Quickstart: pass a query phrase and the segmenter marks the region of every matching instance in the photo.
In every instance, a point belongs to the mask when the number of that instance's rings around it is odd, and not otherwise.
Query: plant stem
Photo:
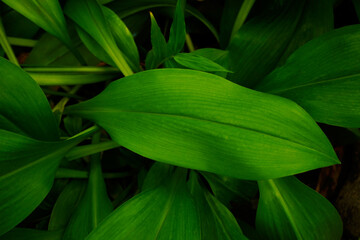
[[[18,66],[20,66],[20,65],[15,55],[11,46],[8,41],[2,21],[2,20],[0,16],[0,44],[4,50],[6,54],[9,59],[9,61],[13,63]]]
[[[106,141],[108,142],[104,142],[93,144],[83,146],[79,146],[72,149],[67,153],[66,158],[69,161],[77,159],[94,154],[108,150],[120,147],[120,145],[113,141]]]
[[[20,38],[12,37],[7,37],[9,43],[12,45],[24,47],[34,47],[38,41],[37,40],[29,39]]]
[[[195,51],[195,49],[191,38],[189,34],[187,32],[186,35],[186,40],[185,38],[187,46],[189,50],[189,52],[191,52]]]
[[[235,21],[233,27],[230,39],[229,43],[233,39],[235,35],[242,26],[244,23],[252,7],[255,2],[255,0],[244,0],[244,1],[239,11]]]

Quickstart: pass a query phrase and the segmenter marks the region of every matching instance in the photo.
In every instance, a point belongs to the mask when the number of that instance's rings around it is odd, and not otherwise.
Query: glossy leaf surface
[[[87,240],[102,239],[110,239],[114,240],[127,239],[147,239],[151,240],[172,239],[200,239],[200,227],[195,206],[187,187],[186,182],[186,170],[181,169],[174,172],[172,177],[167,179],[159,186],[151,190],[145,191],[139,194],[126,202],[118,208],[107,218],[86,238]]]
[[[5,58],[0,58],[0,89],[3,89],[0,100],[0,129],[4,129],[10,131],[20,133],[39,140],[48,140],[53,141],[58,139],[58,132],[56,122],[51,110],[48,102],[44,94],[41,89],[33,79],[25,72],[20,68],[4,59]]]
[[[244,179],[263,179],[284,176],[338,163],[337,157],[326,137],[307,113],[296,104],[286,99],[254,91],[240,86],[214,75],[191,70],[171,69],[161,69],[138,73],[114,82],[98,96],[86,102],[71,106],[67,109],[67,113],[90,119],[106,129],[113,139],[119,144],[143,156],[162,162]]]
[[[259,181],[260,199],[256,219],[256,227],[262,234],[264,239],[310,239],[337,240],[341,238],[342,234],[342,224],[340,216],[330,202],[315,191],[302,183],[294,177],[286,177],[288,178],[275,179],[263,181]]]
[[[258,90],[267,92],[283,96],[292,99],[304,108],[316,121],[338,126],[347,127],[360,127],[360,76],[358,54],[360,54],[360,25],[355,25],[332,31],[325,35],[306,44],[292,55],[283,67],[277,69],[264,79],[257,87]]]

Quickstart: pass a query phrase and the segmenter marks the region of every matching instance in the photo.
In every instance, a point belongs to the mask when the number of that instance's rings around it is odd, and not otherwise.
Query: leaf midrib
[[[295,144],[324,156],[329,159],[334,160],[338,163],[337,159],[331,157],[324,153],[312,148],[302,144],[298,142],[295,142],[291,140],[265,132],[250,128],[244,126],[240,126],[229,123],[220,122],[218,121],[200,118],[189,116],[183,115],[179,115],[163,113],[148,112],[134,111],[125,110],[111,109],[106,110],[103,108],[99,110],[95,108],[90,109],[92,110],[82,110],[76,111],[81,114],[74,114],[77,115],[83,115],[80,113],[89,112],[91,116],[92,114],[97,113],[115,112],[130,113],[146,114],[151,115],[161,115],[170,117],[181,118],[191,119],[196,120],[209,122],[217,124],[239,128],[250,131],[269,136],[275,138],[283,140],[290,143]],[[69,114],[72,111],[68,111]]]

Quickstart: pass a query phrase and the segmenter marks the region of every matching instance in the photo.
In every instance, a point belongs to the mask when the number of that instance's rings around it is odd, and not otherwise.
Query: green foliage
[[[4,0],[0,9],[0,55],[0,76],[0,239],[52,239],[56,240],[139,239],[192,239],[200,240],[237,239],[341,239],[343,228],[340,216],[329,201],[297,179],[294,175],[340,163],[329,140],[316,122],[348,128],[357,135],[360,124],[360,63],[358,59],[360,48],[359,24],[334,30],[333,1],[323,0],[259,1],[218,1],[208,8],[209,3],[179,0],[63,0]],[[359,13],[359,2],[353,0],[355,10]]]

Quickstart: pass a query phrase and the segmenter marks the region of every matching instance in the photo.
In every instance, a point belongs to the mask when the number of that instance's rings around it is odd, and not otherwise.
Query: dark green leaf
[[[181,65],[191,69],[209,72],[231,72],[220,65],[214,62],[209,59],[196,54],[197,53],[178,53],[178,54],[174,56],[174,60]]]
[[[30,137],[40,140],[58,140],[58,133],[57,124],[51,110],[48,102],[44,94],[41,89],[33,79],[20,68],[4,59],[5,58],[0,58],[0,89],[3,89],[0,100],[0,129],[3,129],[27,135]]]
[[[349,127],[360,127],[360,76],[358,54],[360,54],[360,25],[355,25],[333,31],[321,37],[310,42],[294,53],[283,67],[277,69],[264,79],[257,87],[258,90],[264,91],[280,95],[292,99],[304,108],[316,121],[338,126]]]
[[[61,240],[62,238],[63,231],[59,230],[60,231],[47,231],[31,229],[21,228],[15,228],[1,237],[0,239],[3,240]]]
[[[153,69],[157,67],[167,58],[169,54],[168,53],[167,44],[165,39],[154,17],[152,13],[150,11],[151,23],[151,38],[152,48],[147,55],[145,63],[146,63],[146,69]]]
[[[185,43],[186,29],[185,25],[184,10],[186,4],[186,0],[177,0],[177,3],[175,11],[172,25],[171,25],[169,38],[168,45],[168,50],[170,55],[174,55],[180,52],[182,49]]]
[[[72,180],[64,189],[61,193],[56,202],[54,206],[51,214],[49,223],[48,230],[52,231],[65,229],[71,217],[79,203],[85,191],[86,187],[86,181],[76,180]]]
[[[216,198],[207,190],[199,183],[199,179],[195,172],[191,172],[189,182],[190,190],[194,198],[197,210],[200,218],[201,228],[201,239],[205,240],[214,239],[218,240],[247,239],[243,234],[235,218],[229,210]]]
[[[143,156],[162,162],[184,167],[207,171],[243,179],[263,179],[284,176],[338,163],[337,157],[330,143],[317,125],[305,111],[293,102],[283,98],[250,90],[211,74],[191,70],[173,69],[161,69],[138,73],[114,82],[98,96],[88,101],[67,108],[68,113],[92,120],[107,130],[113,139],[119,144]]]
[[[198,221],[198,217],[194,203],[187,188],[186,181],[186,170],[182,169],[177,169],[170,178],[164,179],[164,183],[153,189],[141,193],[126,202],[118,208],[107,218],[86,238],[87,240],[104,239],[120,240],[127,239],[146,239],[153,240],[172,239],[176,240],[191,239],[200,239],[200,226]]]
[[[263,239],[298,239],[337,240],[341,238],[342,234],[342,222],[340,217],[335,208],[327,200],[314,190],[303,184],[294,177],[286,177],[288,178],[275,179],[263,181],[259,181],[260,197],[256,220],[256,226],[263,236]]]
[[[164,179],[170,178],[174,170],[174,166],[169,165],[158,162],[155,162],[147,174],[141,189],[143,191],[149,190],[157,187],[163,183]]]
[[[241,7],[244,0],[225,0],[224,7],[221,15],[220,28],[220,43],[223,48],[226,48],[229,42],[233,27],[236,18],[239,10]]]

